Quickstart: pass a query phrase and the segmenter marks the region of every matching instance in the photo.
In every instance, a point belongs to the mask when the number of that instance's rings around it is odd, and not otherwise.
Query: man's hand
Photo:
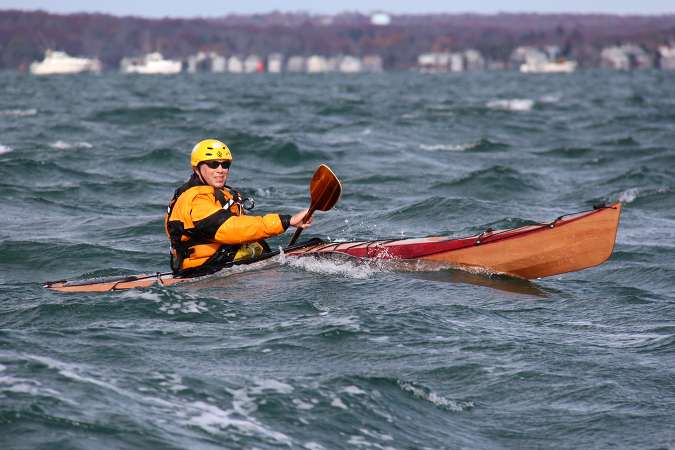
[[[310,209],[307,208],[297,213],[292,216],[290,221],[290,225],[299,228],[307,228],[311,226],[312,222],[312,217],[310,217],[306,223],[302,224],[302,220]]]

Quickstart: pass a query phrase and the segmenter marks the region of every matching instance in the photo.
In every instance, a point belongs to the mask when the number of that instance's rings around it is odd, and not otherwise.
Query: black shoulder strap
[[[221,207],[225,207],[227,203],[227,200],[226,200],[222,190],[214,187],[213,189],[214,191],[214,195],[217,201],[220,203]]]

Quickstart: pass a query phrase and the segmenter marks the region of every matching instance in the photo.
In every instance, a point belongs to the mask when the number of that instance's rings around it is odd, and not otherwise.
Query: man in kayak
[[[257,257],[268,249],[264,239],[281,234],[290,226],[305,228],[311,225],[311,218],[303,225],[302,220],[309,209],[302,210],[294,215],[270,214],[263,216],[246,215],[241,194],[225,184],[227,180],[232,159],[231,151],[223,142],[213,139],[207,139],[196,144],[191,153],[191,164],[193,172],[189,180],[176,190],[168,208],[165,220],[165,229],[171,243],[171,267],[175,275],[192,275],[218,266],[223,263]]]

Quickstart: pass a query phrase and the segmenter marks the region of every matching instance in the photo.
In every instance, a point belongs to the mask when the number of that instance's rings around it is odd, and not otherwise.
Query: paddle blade
[[[311,209],[322,211],[327,211],[333,208],[339,199],[341,194],[341,183],[333,172],[328,166],[321,164],[315,172],[312,178],[310,186],[311,204]]]
[[[314,173],[310,185],[310,192],[311,200],[309,210],[301,222],[306,223],[316,210],[324,211],[328,211],[336,204],[340,197],[341,193],[341,184],[336,176],[328,166],[321,164]],[[294,244],[297,240],[302,232],[303,228],[297,228],[289,244],[289,246]]]

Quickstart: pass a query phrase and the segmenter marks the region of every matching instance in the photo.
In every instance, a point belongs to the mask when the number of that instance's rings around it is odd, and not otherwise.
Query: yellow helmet
[[[201,141],[195,145],[191,153],[191,166],[194,167],[198,166],[201,162],[213,160],[233,160],[231,152],[227,145],[218,140],[212,139],[207,139]]]

